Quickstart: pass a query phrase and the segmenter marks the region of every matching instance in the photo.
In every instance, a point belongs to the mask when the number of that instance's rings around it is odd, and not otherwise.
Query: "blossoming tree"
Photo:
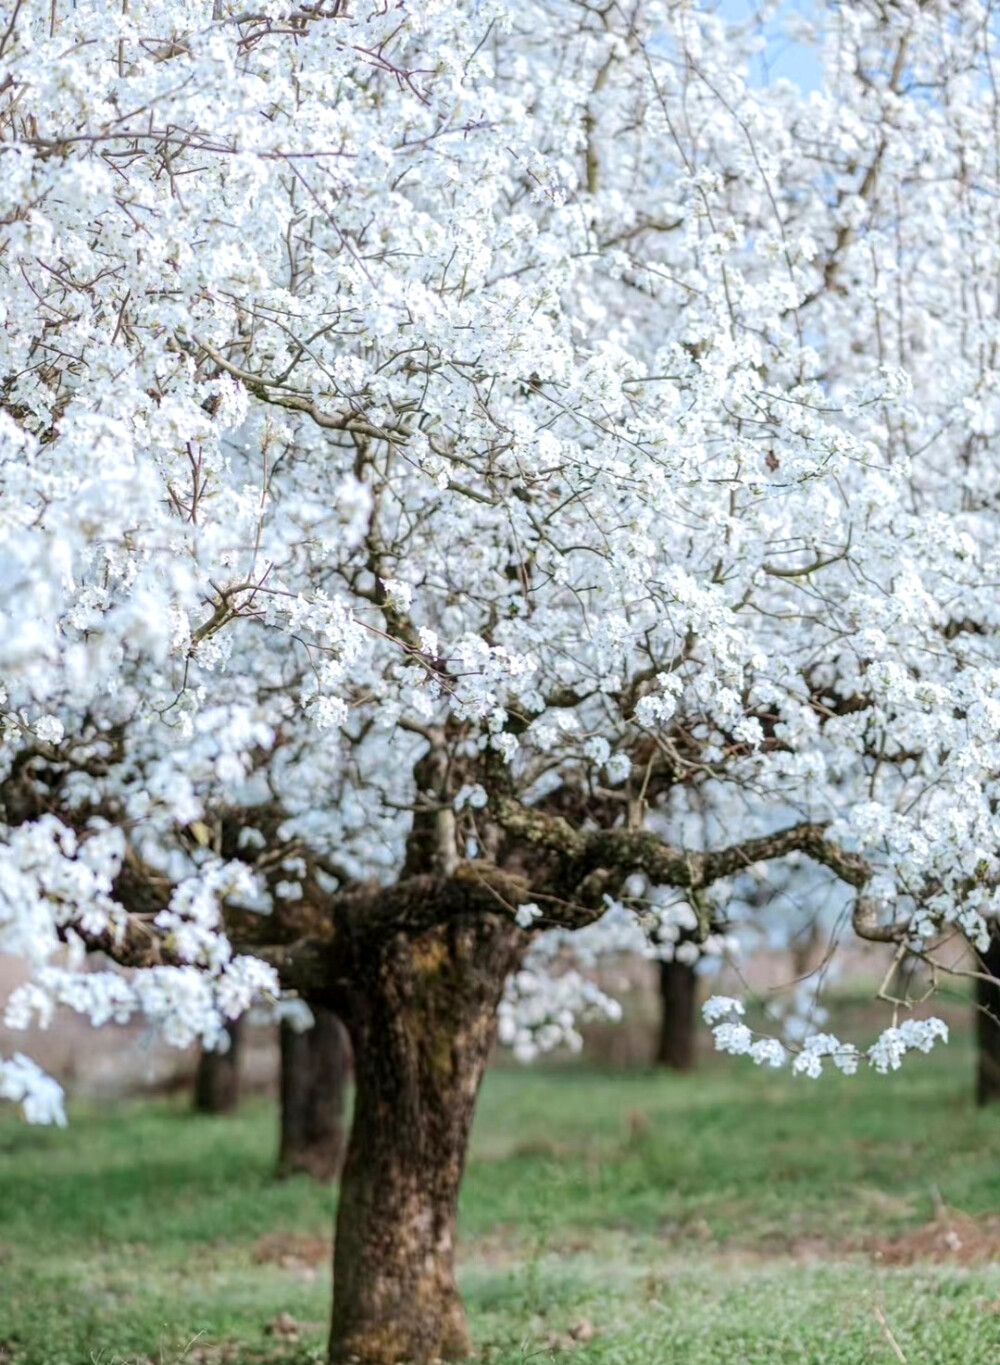
[[[951,931],[986,947],[998,873],[997,434],[1000,206],[995,20],[984,1],[820,4],[798,34],[824,61],[823,92],[747,83],[757,38],[688,3],[506,0],[230,4],[13,0],[0,27],[0,807],[0,947],[28,961],[33,979],[7,1002],[8,1023],[45,1022],[59,1003],[99,1022],[142,1014],[175,1043],[212,1042],[251,1003],[289,990],[344,1019],[354,1048],[358,1100],[338,1212],[331,1359],[384,1362],[461,1356],[469,1345],[452,1269],[455,1205],[478,1083],[497,1028],[524,1055],[568,1035],[575,1008],[603,1001],[581,978],[547,970],[547,946],[578,930],[593,951],[645,925],[656,935],[681,897],[698,940],[710,939],[731,878],[762,861],[804,855],[852,890],[855,932],[927,958]],[[60,1117],[60,1092],[24,1056],[0,1060],[0,1091],[34,1119]],[[779,1065],[788,1054],[714,1001],[719,1045]],[[883,1070],[940,1030],[894,1020],[867,1058]],[[815,1075],[826,1056],[850,1071],[866,1054],[825,1034],[805,1039],[793,1065]],[[686,840],[685,812],[709,804],[719,839]],[[106,970],[79,970],[91,949],[106,954]]]

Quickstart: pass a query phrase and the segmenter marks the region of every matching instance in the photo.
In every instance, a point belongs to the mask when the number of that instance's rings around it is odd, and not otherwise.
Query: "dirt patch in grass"
[[[879,1239],[871,1248],[872,1257],[884,1265],[908,1265],[921,1261],[952,1264],[963,1264],[996,1259],[1000,1256],[1000,1215],[984,1215],[977,1218],[957,1210],[943,1207],[932,1221],[890,1239]]]
[[[262,1235],[253,1246],[252,1259],[256,1265],[276,1265],[286,1269],[314,1268],[328,1263],[332,1256],[332,1239],[289,1231],[278,1231]]]
[[[201,1343],[190,1346],[177,1358],[177,1365],[278,1365],[278,1361],[287,1361],[291,1365],[302,1365],[300,1338],[297,1330],[281,1334],[269,1332],[275,1343],[261,1350],[253,1350],[238,1342],[225,1341]],[[148,1365],[166,1365],[162,1353],[158,1359],[149,1358]],[[319,1326],[315,1324],[295,1324],[296,1328]]]
[[[840,1259],[857,1253],[862,1248],[857,1238],[849,1236],[829,1237],[805,1234],[793,1236],[776,1234],[761,1237],[751,1244],[734,1243],[729,1247],[722,1247],[714,1259],[720,1262],[730,1261],[734,1264],[749,1265],[765,1265],[777,1262],[793,1262],[800,1265],[806,1265]]]

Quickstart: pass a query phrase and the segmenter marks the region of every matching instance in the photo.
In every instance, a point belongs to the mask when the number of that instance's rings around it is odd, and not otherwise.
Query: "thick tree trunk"
[[[277,1173],[280,1177],[302,1172],[320,1181],[331,1181],[339,1175],[347,1143],[346,1118],[347,1088],[351,1065],[349,1041],[344,1027],[329,1007],[314,1005],[313,1010],[315,1021],[313,1028],[299,1032],[286,1022],[281,1023],[280,1041],[281,1063],[281,1131]]]
[[[507,977],[524,946],[527,937],[508,921],[480,915],[412,938],[402,934],[378,946],[353,976],[350,1001],[337,1002],[351,1033],[355,1066],[355,1112],[341,1183],[334,1262],[334,1298],[330,1361],[373,1365],[462,1359],[471,1352],[465,1317],[454,1276],[454,1246],[457,1199],[478,1088],[495,1033],[496,1009]]]
[[[227,1052],[202,1051],[199,1061],[195,1080],[193,1106],[196,1113],[219,1115],[234,1113],[239,1104],[239,1068],[242,1045],[243,1019],[237,1019],[226,1026],[230,1044]]]
[[[976,979],[977,1077],[976,1099],[979,1106],[1000,1102],[1000,986],[992,982]],[[991,938],[989,947],[981,956],[981,969],[1000,979],[1000,939],[994,934]]]
[[[697,978],[694,967],[675,960],[660,962],[661,1024],[656,1059],[658,1065],[678,1071],[690,1071],[695,1065]]]

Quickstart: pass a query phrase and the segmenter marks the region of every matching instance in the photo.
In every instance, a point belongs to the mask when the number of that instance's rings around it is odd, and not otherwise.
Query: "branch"
[[[202,351],[221,369],[240,381],[255,397],[269,404],[304,413],[320,428],[354,433],[385,441],[391,444],[399,443],[408,437],[408,433],[400,429],[390,430],[373,424],[357,413],[329,413],[320,409],[310,397],[234,364],[213,346],[198,337],[190,341],[178,334],[175,340],[188,353]]]
[[[863,857],[845,850],[825,836],[827,822],[804,822],[770,834],[741,842],[726,849],[701,855],[704,871],[702,884],[707,885],[720,878],[731,875],[755,863],[785,856],[794,851],[803,852],[814,861],[827,867],[847,884],[859,889],[865,885],[871,876],[871,868]]]
[[[882,943],[901,943],[908,937],[909,929],[908,921],[894,921],[889,924],[879,924],[877,907],[875,903],[861,894],[856,898],[852,913],[852,927],[858,936],[868,941]]]
[[[334,945],[342,936],[346,939],[384,938],[396,932],[421,933],[464,914],[503,913],[513,917],[519,906],[532,897],[531,885],[526,878],[502,870],[487,861],[460,861],[450,875],[416,874],[386,886],[371,884],[361,889],[335,894],[329,898],[329,910],[334,926]]]
[[[548,815],[534,808],[524,806],[511,798],[500,798],[496,805],[496,812],[499,823],[509,833],[526,840],[530,844],[548,849],[568,857],[576,858],[582,856],[586,846],[587,836],[574,828],[571,824],[560,816]]]
[[[254,947],[251,953],[276,969],[283,988],[295,991],[306,1000],[320,996],[329,989],[331,982],[330,957],[330,944],[310,939],[303,939],[289,945]]]
[[[827,823],[804,822],[715,851],[687,851],[671,845],[650,831],[622,828],[587,833],[575,829],[566,820],[523,805],[510,798],[502,798],[496,805],[497,818],[507,832],[573,862],[573,873],[581,878],[601,868],[615,869],[624,874],[642,871],[658,884],[698,890],[761,861],[782,857],[797,850],[831,869],[842,880],[860,890],[872,875],[869,865],[860,855],[848,852],[825,836]]]

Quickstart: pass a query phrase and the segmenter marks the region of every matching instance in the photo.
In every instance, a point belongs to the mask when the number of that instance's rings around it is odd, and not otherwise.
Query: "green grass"
[[[478,1351],[493,1365],[572,1360],[581,1365],[852,1365],[900,1360],[892,1341],[910,1365],[1000,1365],[1000,1262],[892,1264],[873,1255],[873,1244],[927,1224],[941,1203],[970,1215],[1000,1214],[1000,1116],[972,1107],[969,1040],[960,1038],[934,1056],[912,1058],[900,1075],[809,1082],[719,1059],[691,1078],[600,1074],[577,1068],[492,1071],[485,1084],[461,1207],[461,1277]],[[0,1365],[113,1365],[320,1360],[329,1306],[329,1268],[323,1251],[258,1263],[259,1239],[279,1233],[314,1239],[328,1237],[336,1195],[301,1180],[273,1183],[274,1112],[257,1100],[234,1119],[193,1120],[180,1103],[163,1101],[97,1111],[78,1106],[66,1131],[28,1129],[6,1112],[0,1119]],[[297,1341],[267,1331],[284,1313],[300,1325]]]

